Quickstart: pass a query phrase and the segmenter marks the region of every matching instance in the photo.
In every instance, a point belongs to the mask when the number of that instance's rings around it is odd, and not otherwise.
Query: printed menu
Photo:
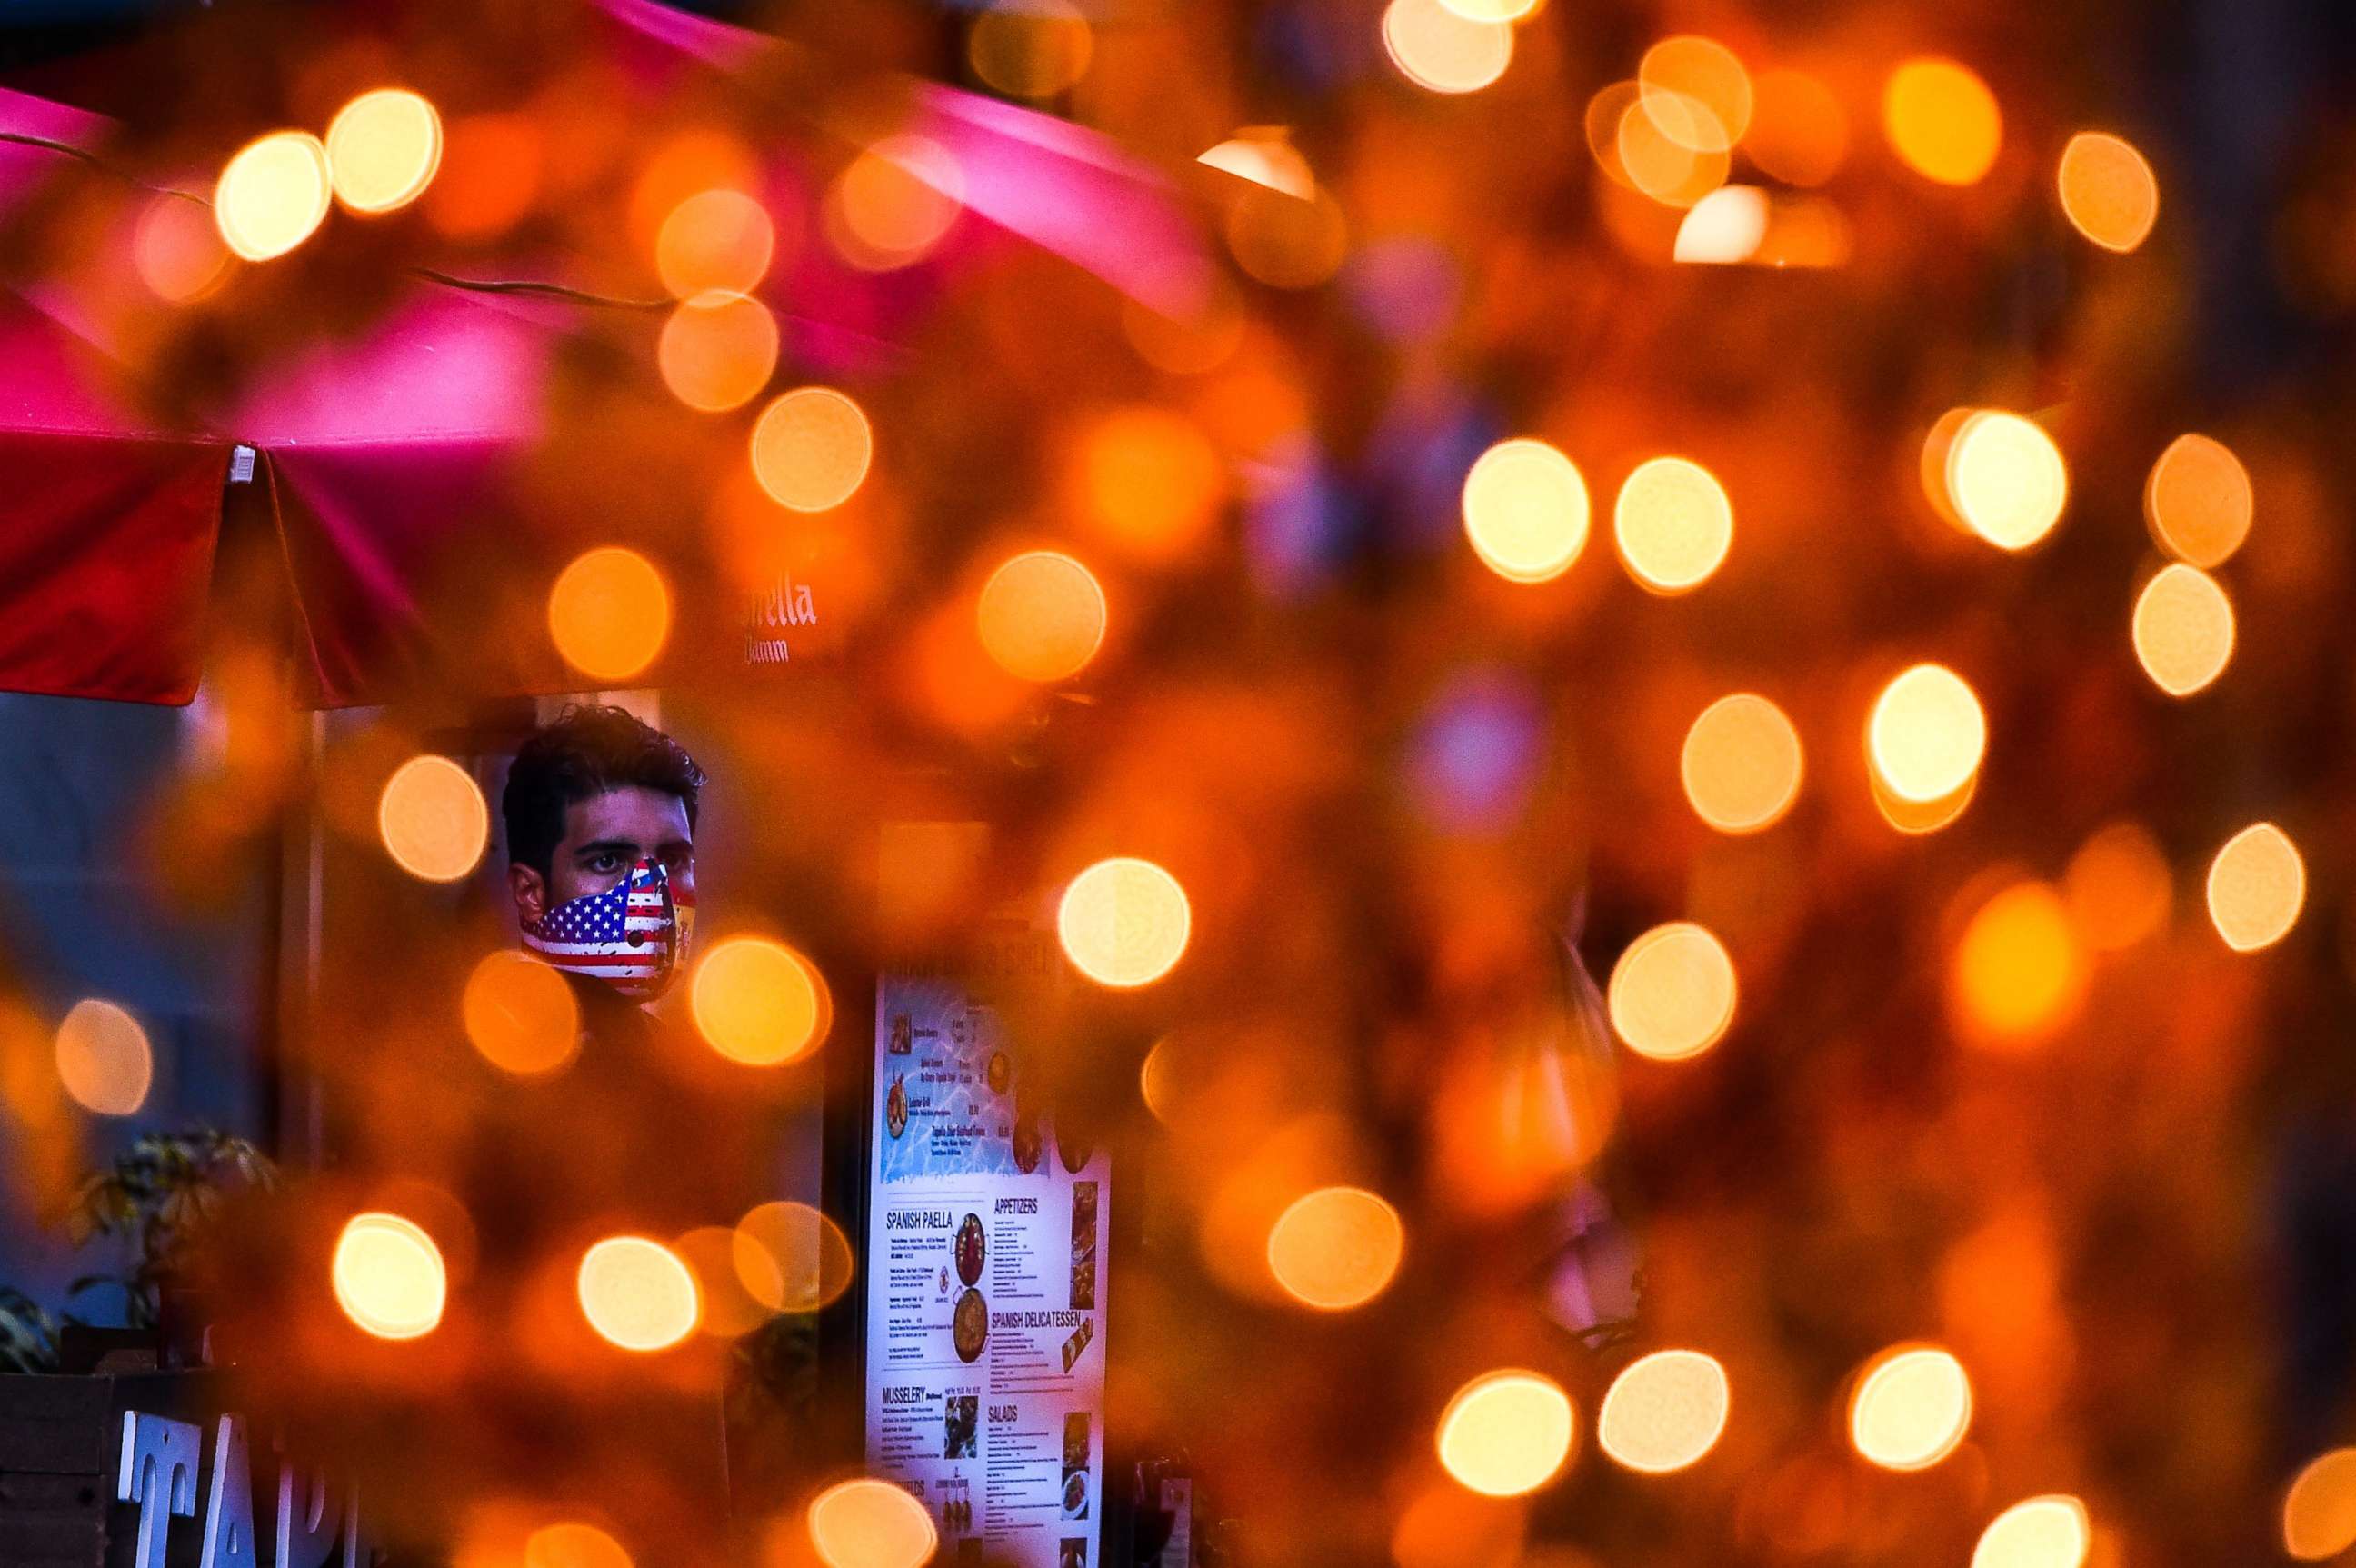
[[[1021,1043],[1008,1039],[997,1011],[956,980],[889,973],[879,980],[867,1259],[867,1460],[874,1473],[899,1480],[929,1509],[949,1563],[999,1568],[1095,1568],[1102,1502],[1105,1276],[1102,1265],[1109,1191],[1108,1156],[1082,1135],[1059,1131],[1024,1079]]]

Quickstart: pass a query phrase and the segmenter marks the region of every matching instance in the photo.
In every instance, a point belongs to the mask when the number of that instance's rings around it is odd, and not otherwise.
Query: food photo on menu
[[[1088,1516],[1088,1468],[1091,1419],[1087,1412],[1074,1412],[1066,1413],[1064,1425],[1062,1510],[1065,1520],[1086,1520]]]
[[[1097,1251],[1097,1211],[1098,1184],[1091,1180],[1074,1184],[1071,1229],[1070,1307],[1075,1310],[1091,1310],[1095,1307]]]
[[[971,1394],[948,1396],[945,1400],[943,1458],[974,1458],[978,1452],[979,1419],[979,1397]]]

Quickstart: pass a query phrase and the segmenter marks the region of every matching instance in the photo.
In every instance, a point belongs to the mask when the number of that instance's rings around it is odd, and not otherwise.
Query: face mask
[[[615,886],[558,904],[521,929],[523,946],[562,972],[603,981],[628,998],[646,1001],[660,994],[684,964],[694,912],[692,895],[677,896],[663,865],[643,858]]]

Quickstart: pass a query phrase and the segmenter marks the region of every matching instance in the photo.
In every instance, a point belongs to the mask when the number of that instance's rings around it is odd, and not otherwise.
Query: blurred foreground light
[[[644,556],[623,547],[610,546],[588,550],[567,565],[550,591],[549,627],[556,650],[570,665],[595,680],[616,683],[639,673],[651,664],[667,641],[671,614],[669,593],[659,573]]]
[[[1901,832],[1918,837],[1940,831],[1957,821],[1976,798],[1978,783],[1976,771],[1950,794],[1927,801],[1910,800],[1893,792],[1879,773],[1869,769],[1869,789],[1876,810],[1890,826]]]
[[[810,1313],[838,1299],[852,1282],[855,1264],[848,1238],[835,1220],[809,1205],[780,1199],[757,1206],[739,1219],[732,1234],[732,1259],[738,1283],[756,1302],[773,1312]]]
[[[1972,1556],[1971,1568],[2077,1568],[2084,1562],[2091,1545],[2090,1527],[2084,1505],[2075,1497],[2057,1495],[2029,1498],[2003,1511],[1984,1530]]]
[[[2321,1561],[2338,1556],[2356,1543],[2356,1448],[2339,1448],[2321,1455],[2302,1468],[2287,1488],[2282,1504],[2281,1525],[2285,1552],[2301,1561]]]
[[[2156,542],[2170,554],[2193,566],[2211,569],[2231,557],[2246,538],[2254,515],[2254,494],[2247,470],[2229,446],[2201,434],[2185,434],[2170,444],[2155,463],[2147,480],[2144,497],[2145,519]]]
[[[2235,834],[2217,852],[2209,869],[2205,894],[2211,920],[2225,944],[2238,951],[2255,951],[2280,940],[2297,920],[2306,897],[2306,875],[2302,857],[2287,833],[2271,822],[2258,822]]]
[[[1614,509],[1614,538],[1624,565],[1640,585],[1657,594],[1675,595],[1697,587],[1718,570],[1730,548],[1733,530],[1732,508],[1720,483],[1705,467],[1682,457],[1663,456],[1640,464],[1622,483]]]
[[[2156,222],[2160,194],[2149,162],[2126,140],[2105,133],[2085,132],[2073,135],[2066,145],[2057,171],[2058,192],[2066,217],[2085,238],[2104,248],[2125,254],[2141,246]]]
[[[1881,110],[1885,134],[1901,162],[1927,178],[1947,185],[1965,186],[1982,179],[1993,165],[2001,143],[2001,115],[1995,97],[1976,72],[1951,59],[1920,57],[1899,65],[1885,85]]]
[[[1818,79],[1794,70],[1776,70],[1761,73],[1754,84],[1754,110],[1751,130],[1744,141],[1744,151],[1764,172],[1792,186],[1815,187],[1832,177],[1846,158],[1848,135],[1847,119],[1837,98]]]
[[[967,56],[977,76],[994,90],[1009,96],[1036,101],[1051,98],[1070,89],[1085,75],[1093,58],[1094,34],[1084,14],[1067,0],[995,0],[974,22],[967,38]]]
[[[1391,0],[1381,16],[1380,30],[1385,48],[1395,67],[1413,83],[1437,92],[1460,94],[1487,87],[1502,77],[1510,64],[1514,49],[1514,28],[1505,23],[1475,19],[1436,0]]]
[[[1711,38],[1687,35],[1663,39],[1647,49],[1638,68],[1639,102],[1665,136],[1692,152],[1728,153],[1741,140],[1752,119],[1753,90],[1748,72],[1731,51]]]
[[[725,188],[703,190],[680,202],[665,218],[658,233],[655,253],[658,274],[672,296],[684,299],[710,292],[748,294],[768,272],[776,249],[776,230],[767,210],[757,200],[739,190]]]
[[[1462,488],[1462,505],[1465,534],[1481,560],[1499,575],[1518,583],[1543,582],[1562,575],[1582,552],[1589,533],[1590,502],[1585,480],[1570,459],[1545,441],[1520,436],[1494,445],[1472,465]]]
[[[775,317],[764,303],[742,295],[711,292],[683,300],[669,313],[658,342],[658,365],[666,387],[686,405],[707,413],[735,409],[755,398],[769,382],[779,355],[779,331]]]
[[[1734,834],[1761,832],[1783,819],[1798,795],[1804,766],[1800,738],[1790,719],[1770,699],[1751,693],[1736,693],[1719,699],[1696,718],[1686,736],[1680,757],[1680,775],[1687,798],[1697,815],[1714,830]]]
[[[1765,192],[1754,186],[1734,185],[1719,188],[1696,202],[1679,223],[1672,255],[1677,263],[1702,264],[1737,264],[1753,258],[1766,235],[1769,224],[1769,208]]]
[[[140,216],[134,239],[134,260],[142,282],[161,299],[177,305],[200,297],[220,279],[229,265],[230,254],[211,213],[201,201],[172,192],[161,192],[151,198]]]
[[[324,143],[335,195],[348,209],[359,214],[385,214],[415,201],[434,180],[443,160],[444,136],[440,116],[430,101],[410,90],[389,88],[364,92],[348,102],[332,120]]]
[[[1942,801],[1970,784],[1981,763],[1987,741],[1986,715],[1971,688],[1953,671],[1941,665],[1927,663],[1911,667],[1890,681],[1876,698],[1868,722],[1868,757],[1878,780],[1900,800],[1921,804]]]
[[[575,1520],[563,1520],[531,1530],[522,1547],[520,1568],[634,1568],[630,1554],[613,1536],[594,1525]]]
[[[1124,301],[1122,310],[1123,329],[1139,356],[1157,369],[1172,375],[1200,375],[1226,362],[1244,340],[1248,322],[1233,288],[1220,282],[1213,290],[1203,311],[1183,318],[1168,317],[1133,300]]]
[[[1128,557],[1164,564],[1188,556],[1205,543],[1217,525],[1220,509],[1227,495],[1227,473],[1215,446],[1197,424],[1174,410],[1144,403],[1118,407],[1087,424],[1074,452],[1071,483],[1079,511],[1093,532]]]
[[[602,1337],[621,1348],[641,1352],[659,1351],[683,1340],[696,1327],[701,1307],[692,1273],[678,1255],[657,1241],[637,1236],[615,1236],[594,1242],[584,1254],[576,1279],[578,1300],[588,1323]]]
[[[1956,948],[1951,979],[1951,998],[1965,1035],[1986,1043],[2002,1046],[2032,1041],[2072,1021],[2084,1002],[2090,968],[2059,894],[2043,881],[2021,881],[1993,895],[1974,912]]]
[[[1729,155],[1708,145],[1721,138],[1708,109],[1679,93],[1638,88],[1638,97],[1621,113],[1612,145],[1622,181],[1657,202],[1676,208],[1690,208],[1725,182],[1731,165]],[[1664,123],[1682,125],[1676,135],[1662,129]]]
[[[55,1036],[54,1059],[63,1089],[79,1105],[99,1115],[127,1116],[141,1109],[151,1088],[154,1068],[152,1047],[143,1027],[125,1009],[112,1002],[92,998],[76,1002],[60,1022]]]
[[[467,981],[462,1001],[462,1018],[470,1042],[491,1064],[523,1077],[547,1073],[569,1064],[579,1046],[578,1004],[568,982],[552,966],[518,950],[500,950],[488,954],[477,963]]]
[[[2045,537],[2060,518],[2068,495],[2067,467],[2052,438],[2036,423],[2014,413],[1989,410],[1968,415],[1955,434],[1946,459],[1946,490],[1956,513],[1972,532],[2008,552],[2025,549]]]
[[[1219,143],[1197,156],[1197,162],[1303,201],[1313,199],[1316,187],[1312,172],[1303,157],[1280,131],[1258,132],[1248,130]]]
[[[691,1008],[697,1029],[716,1052],[732,1060],[753,1066],[776,1066],[799,1058],[824,1037],[830,1022],[830,996],[822,978],[807,958],[779,943],[762,937],[728,938],[711,948],[697,963],[691,991]]]
[[[902,1487],[882,1480],[862,1477],[839,1483],[819,1493],[809,1505],[808,1520],[812,1545],[828,1568],[920,1568],[932,1558],[938,1544],[936,1528],[926,1507]]]
[[[847,501],[865,479],[873,456],[873,433],[865,414],[849,396],[830,387],[808,386],[784,393],[764,411],[750,439],[754,471],[763,489],[779,504],[795,510],[811,512],[828,510]]]
[[[2166,923],[2173,898],[2170,865],[2147,831],[2133,822],[2108,824],[2089,836],[2072,858],[2064,876],[2065,895],[2070,912],[2083,941],[2097,950],[2118,950],[2134,945]]]
[[[1723,1366],[1714,1358],[1695,1350],[1669,1349],[1644,1356],[1622,1369],[1605,1395],[1597,1415],[1596,1442],[1608,1456],[1628,1469],[1646,1474],[1665,1474],[1686,1468],[1703,1458],[1718,1442],[1729,1419],[1730,1388]]]
[[[1437,1436],[1438,1457],[1451,1477],[1469,1489],[1492,1497],[1512,1497],[1536,1490],[1558,1475],[1569,1457],[1575,1434],[1575,1413],[1569,1398],[1553,1380],[1535,1372],[1500,1369],[1472,1380],[1453,1396],[1440,1417]]]
[[[1445,7],[1457,15],[1474,21],[1495,23],[1509,23],[1520,21],[1535,13],[1541,0],[1440,0]]]
[[[1662,1061],[1682,1060],[1705,1051],[1725,1034],[1735,1015],[1738,987],[1731,960],[1716,936],[1697,923],[1675,921],[1649,929],[1629,945],[1614,966],[1607,988],[1609,1016],[1618,1036],[1637,1054]]]
[[[1970,1382],[1961,1364],[1947,1350],[1929,1346],[1896,1346],[1880,1353],[1869,1363],[1858,1378],[1848,1405],[1849,1437],[1858,1455],[1873,1465],[1895,1471],[1917,1471],[1939,1464],[1961,1444],[1969,1428],[1973,1404]]]
[[[396,1214],[366,1211],[353,1217],[341,1231],[332,1256],[331,1279],[337,1304],[353,1323],[374,1337],[394,1340],[413,1339],[431,1332],[442,1321],[447,1293],[446,1271],[440,1251],[422,1227]]]
[[[1044,684],[1067,680],[1087,665],[1102,644],[1108,623],[1107,603],[1100,585],[1081,562],[1061,553],[1040,551],[1018,554],[1000,565],[986,582],[977,602],[977,629],[983,647],[996,663],[1019,679]]]
[[[1956,439],[1966,424],[1981,411],[1965,405],[1947,409],[1934,421],[1926,435],[1919,463],[1919,478],[1925,498],[1938,516],[1951,527],[1966,531],[1966,526],[1955,510],[1949,487],[1949,462]]]
[[[449,757],[423,754],[403,763],[388,779],[380,797],[378,817],[380,838],[392,859],[408,874],[431,882],[453,882],[466,877],[478,863],[488,841],[487,805],[473,778]]]
[[[733,1339],[757,1328],[770,1317],[772,1309],[755,1298],[743,1283],[736,1266],[736,1232],[732,1227],[714,1225],[695,1228],[676,1238],[671,1245],[693,1273],[701,1311],[698,1327],[706,1337]]]
[[[2234,649],[2236,629],[2233,609],[2222,588],[2204,572],[2182,564],[2170,564],[2155,575],[2137,598],[2132,618],[2132,641],[2139,661],[2153,682],[2169,695],[2181,697],[2195,693],[2211,684],[2225,670]]]
[[[214,216],[222,239],[232,252],[249,262],[266,261],[289,252],[309,237],[326,218],[331,202],[332,185],[327,150],[318,139],[304,132],[285,131],[270,134],[248,145],[231,158],[220,176],[214,193]]]
[[[1363,1305],[1383,1291],[1396,1274],[1403,1252],[1404,1229],[1397,1210],[1379,1196],[1357,1187],[1333,1187],[1309,1193],[1290,1204],[1271,1226],[1267,1247],[1268,1262],[1278,1283],[1297,1301],[1323,1311],[1342,1311]]]
[[[894,271],[925,259],[942,242],[964,209],[966,182],[962,166],[948,149],[925,136],[897,135],[883,139],[862,152],[845,168],[830,189],[824,209],[825,230],[839,253],[851,265],[869,271]]]
[[[1166,975],[1183,955],[1190,936],[1191,912],[1183,888],[1170,873],[1150,861],[1119,856],[1094,864],[1076,876],[1061,897],[1056,918],[1058,939],[1068,960],[1088,978],[1109,987],[1127,988],[1147,984]]]

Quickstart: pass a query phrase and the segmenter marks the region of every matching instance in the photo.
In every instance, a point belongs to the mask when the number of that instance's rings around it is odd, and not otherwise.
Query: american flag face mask
[[[520,929],[524,947],[562,972],[605,982],[627,997],[643,1000],[660,995],[683,964],[694,912],[692,896],[676,897],[665,867],[652,859],[642,859],[612,888],[562,902]]]

